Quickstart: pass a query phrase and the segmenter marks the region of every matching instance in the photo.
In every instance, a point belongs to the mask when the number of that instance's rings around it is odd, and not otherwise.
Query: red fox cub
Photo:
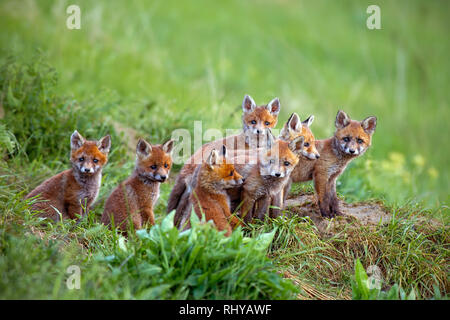
[[[300,122],[299,116],[294,112],[290,117],[285,125],[281,131],[278,138],[285,141],[291,141],[295,138],[301,135],[304,139],[303,148],[301,153],[305,158],[313,160],[318,159],[320,155],[316,148],[315,143],[315,138],[310,128],[310,127],[314,120],[314,116],[312,115],[302,122]]]
[[[300,136],[303,136],[304,140],[300,158],[311,159],[309,160],[318,159],[320,155],[315,146],[315,138],[310,128],[311,125],[314,120],[314,116],[308,117],[305,121],[301,122],[299,116],[295,113],[293,113],[283,127],[277,139],[289,142]],[[272,203],[272,206],[277,207],[277,209],[273,208],[271,211],[273,215],[279,215],[284,203],[285,197],[283,188],[281,197],[282,201],[281,203]],[[257,154],[263,150],[260,148],[255,150],[239,150],[235,151],[235,156],[247,154]],[[240,200],[235,195],[230,197],[233,199]],[[267,144],[267,149],[271,149],[270,143]],[[232,203],[232,211],[235,206],[234,200]],[[269,139],[268,135],[267,139]]]
[[[219,150],[223,145],[227,146],[229,151],[240,149],[253,149],[263,145],[265,146],[266,131],[276,126],[280,107],[280,102],[278,98],[273,99],[267,105],[257,106],[252,98],[248,95],[245,95],[242,105],[243,113],[242,119],[243,121],[243,130],[240,134],[231,136],[205,144],[190,157],[186,162],[177,177],[175,183],[168,200],[167,212],[169,213],[177,208],[181,200],[190,197],[186,192],[186,188],[189,183],[196,168],[203,162],[213,149]],[[180,218],[179,209],[174,217],[177,222]]]
[[[78,215],[85,216],[98,195],[101,183],[102,169],[106,164],[111,145],[111,137],[108,135],[102,138],[98,141],[87,141],[75,130],[71,137],[71,155],[70,160],[73,167],[62,172],[45,181],[29,193],[25,198],[30,198],[38,196],[41,201],[36,202],[30,207],[34,211],[41,211],[42,216],[58,221],[61,219],[76,219]]]
[[[140,138],[136,148],[136,163],[134,171],[131,176],[116,187],[106,201],[104,211],[101,220],[105,225],[110,225],[114,218],[114,225],[126,235],[128,226],[128,220],[132,221],[135,230],[140,229],[147,223],[155,225],[153,210],[159,196],[160,183],[163,183],[168,178],[172,164],[171,152],[174,144],[174,140],[169,140],[161,145],[152,145]]]
[[[317,149],[320,153],[320,159],[311,161],[300,159],[291,176],[291,182],[301,182],[313,179],[321,215],[325,217],[332,217],[340,214],[336,192],[336,180],[342,173],[350,161],[357,157],[362,155],[371,145],[371,139],[376,127],[377,118],[373,116],[369,117],[360,122],[350,119],[345,112],[339,111],[336,117],[335,124],[336,130],[334,136],[325,140],[317,140],[316,145]],[[289,190],[290,182],[285,186],[285,196]]]
[[[297,164],[303,149],[304,137],[298,136],[289,142],[278,140],[272,144],[272,148],[267,151],[261,151],[255,162],[239,159],[234,159],[236,169],[242,174],[245,179],[245,184],[243,185],[240,197],[242,204],[240,211],[240,216],[247,222],[251,221],[254,216],[261,219],[266,215],[270,204],[280,207],[282,206],[282,192],[285,185],[288,181],[291,173]],[[278,216],[279,211],[272,211],[272,216]]]
[[[233,164],[228,163],[226,156],[227,148],[223,145],[221,158],[215,149],[212,150],[207,160],[200,166],[196,170],[194,176],[196,181],[195,186],[190,196],[190,201],[193,205],[196,213],[200,218],[204,213],[206,220],[212,220],[219,231],[226,230],[225,236],[229,236],[234,228],[239,224],[239,220],[231,214],[229,199],[226,190],[232,188],[242,185],[243,181],[242,177],[236,170]]]

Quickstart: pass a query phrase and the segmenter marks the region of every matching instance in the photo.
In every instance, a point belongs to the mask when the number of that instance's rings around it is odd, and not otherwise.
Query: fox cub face
[[[281,131],[279,137],[279,139],[289,142],[302,135],[304,138],[303,148],[301,154],[306,158],[312,160],[319,159],[320,155],[316,148],[315,143],[315,138],[310,128],[311,125],[314,120],[314,116],[312,115],[305,120],[306,121],[301,122],[299,116],[295,113],[293,113],[288,120]]]
[[[243,125],[244,131],[248,137],[264,137],[267,129],[273,128],[276,126],[278,114],[280,110],[280,102],[278,98],[274,99],[264,106],[257,106],[252,98],[248,94],[244,98],[242,105],[243,112]]]
[[[75,130],[71,137],[71,162],[74,169],[84,175],[92,175],[100,171],[103,166],[107,163],[107,158],[111,145],[111,137],[108,135],[102,138],[98,141],[88,141]]]
[[[174,140],[169,140],[161,145],[152,145],[143,139],[139,139],[136,149],[136,171],[140,177],[144,178],[147,182],[163,182],[168,178],[172,164],[171,152],[174,145]]]
[[[288,142],[281,140],[276,141],[270,149],[261,157],[260,174],[262,176],[270,176],[278,178],[288,177],[297,164],[303,148],[304,138],[303,136],[299,136]]]
[[[213,149],[210,154],[206,161],[206,167],[207,171],[208,179],[216,182],[220,188],[226,189],[235,187],[241,185],[244,181],[242,176],[238,173],[232,163],[228,162],[227,157],[227,149],[224,144],[223,148],[220,156],[217,150]]]
[[[358,156],[364,153],[371,144],[371,139],[376,127],[376,117],[372,116],[367,118],[360,122],[359,121],[351,120],[345,112],[339,111],[336,117],[335,125],[336,127],[335,137],[340,151],[348,155],[354,156]]]

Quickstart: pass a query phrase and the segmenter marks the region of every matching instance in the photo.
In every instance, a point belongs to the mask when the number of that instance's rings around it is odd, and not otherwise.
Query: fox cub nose
[[[162,181],[165,181],[167,177],[166,175],[161,175],[160,178]]]
[[[277,177],[280,177],[281,175],[281,173],[275,173],[276,178]]]
[[[316,159],[319,159],[320,157],[320,155],[316,155]]]
[[[349,150],[351,154],[354,154],[355,152],[355,150],[353,149],[351,149]]]

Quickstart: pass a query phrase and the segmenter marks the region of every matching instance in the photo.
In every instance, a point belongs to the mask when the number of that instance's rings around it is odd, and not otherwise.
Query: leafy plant
[[[375,285],[367,275],[367,274],[359,259],[356,259],[355,264],[355,272],[354,279],[352,279],[352,298],[355,300],[416,300],[416,294],[413,288],[410,292],[408,295],[401,287],[395,284],[391,287],[389,291],[381,291],[381,283]]]
[[[274,236],[274,232],[262,234],[255,238],[248,238],[244,236],[241,230],[237,230],[229,237],[225,237],[223,232],[218,232],[211,224],[200,221],[195,214],[191,215],[191,229],[181,232],[173,225],[174,211],[149,230],[137,230],[137,241],[126,241],[122,236],[118,240],[118,244],[110,255],[98,257],[99,261],[106,261],[111,269],[112,276],[121,279],[126,278],[134,284],[130,289],[134,297],[142,299],[291,299],[297,290],[290,281],[283,278],[275,272],[274,267],[266,255],[269,246]]]

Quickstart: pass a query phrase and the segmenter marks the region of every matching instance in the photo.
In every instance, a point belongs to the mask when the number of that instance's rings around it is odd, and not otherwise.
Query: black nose
[[[261,134],[261,130],[258,129],[257,132],[257,134]]]
[[[162,181],[166,180],[167,176],[164,175],[164,176],[159,177],[162,179],[160,180],[164,180]]]
[[[353,153],[351,154],[355,153],[355,150],[353,149],[348,150],[351,152],[349,153]]]
[[[245,178],[242,178],[242,182],[245,182]]]
[[[276,177],[280,177],[282,175],[280,173],[276,173],[275,175]]]
[[[320,157],[320,155],[316,155],[316,159],[319,159]]]

